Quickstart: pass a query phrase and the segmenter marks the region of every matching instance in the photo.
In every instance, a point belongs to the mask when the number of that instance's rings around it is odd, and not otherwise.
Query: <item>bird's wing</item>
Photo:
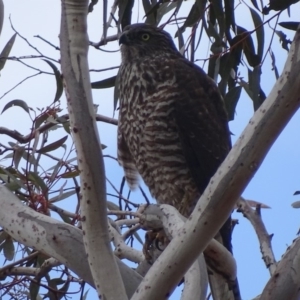
[[[193,177],[201,193],[203,192],[209,182],[210,178],[214,175],[220,165],[227,155],[231,146],[229,129],[227,116],[223,100],[214,81],[205,74],[203,70],[184,59],[177,59],[174,63],[175,73],[179,96],[175,103],[175,121],[178,129],[184,155]]]
[[[134,190],[138,185],[139,176],[138,173],[135,163],[128,147],[121,131],[120,126],[118,128],[118,156],[118,160],[120,164],[123,168],[125,173],[125,178],[131,190]]]

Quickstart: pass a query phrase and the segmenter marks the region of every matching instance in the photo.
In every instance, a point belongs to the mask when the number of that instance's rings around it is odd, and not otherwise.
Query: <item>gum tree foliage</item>
[[[230,0],[195,1],[187,13],[185,9],[186,1],[141,1],[144,22],[176,29],[174,38],[182,54],[197,64],[196,52],[202,40],[206,39],[210,45],[210,52],[205,62],[208,74],[217,82],[224,99],[230,121],[234,119],[236,107],[243,89],[253,103],[254,116],[212,182],[199,201],[191,219],[184,220],[174,208],[166,206],[142,206],[130,201],[130,195],[124,193],[124,179],[116,189],[114,195],[106,193],[106,186],[111,180],[106,180],[102,152],[105,147],[100,141],[96,122],[105,122],[116,127],[117,119],[99,114],[93,105],[91,89],[105,89],[114,86],[114,109],[118,107],[117,75],[90,84],[87,57],[88,46],[103,50],[108,45],[116,41],[123,27],[133,22],[132,15],[139,9],[137,1],[103,1],[103,12],[98,17],[103,37],[97,42],[88,40],[86,22],[87,15],[95,13],[98,1],[70,1],[62,1],[61,28],[59,46],[61,57],[59,61],[39,54],[30,59],[43,59],[56,82],[56,88],[53,92],[54,101],[45,108],[33,109],[22,99],[7,100],[2,113],[14,106],[22,108],[32,119],[32,127],[26,136],[8,128],[0,127],[0,134],[10,138],[7,143],[1,143],[0,188],[0,253],[4,262],[0,269],[0,294],[8,299],[60,299],[66,296],[88,299],[87,282],[105,299],[162,299],[169,296],[184,276],[184,288],[180,299],[234,299],[232,292],[228,290],[228,283],[236,280],[236,262],[217,241],[211,240],[233,208],[237,208],[253,225],[260,243],[263,260],[270,273],[270,279],[258,299],[298,299],[299,282],[299,239],[295,240],[283,255],[281,261],[276,262],[272,249],[271,240],[261,219],[260,209],[268,206],[261,203],[245,200],[239,196],[259,167],[275,139],[299,107],[300,79],[300,41],[299,20],[281,20],[282,12],[293,8],[294,0],[285,1],[275,0],[265,3],[254,0],[246,2]],[[151,264],[137,245],[145,242],[141,229],[164,228],[170,243],[163,252],[158,246],[150,248]],[[261,83],[262,69],[267,55],[271,58],[275,78],[272,92],[267,96]],[[16,28],[15,32],[0,53],[0,71],[5,67],[8,60],[24,61],[25,57],[11,57],[10,53],[16,39],[26,39]],[[287,61],[281,77],[276,66],[276,54],[271,50],[275,40],[280,42],[286,53]],[[246,7],[252,28],[246,28],[236,22],[236,8],[241,5]],[[207,267],[200,252],[211,252],[216,265]],[[69,199],[77,203],[73,211],[64,210],[59,204]],[[266,39],[265,26],[273,25],[271,39]],[[61,111],[64,91],[68,106],[68,113]],[[1,0],[0,29],[2,29],[4,8]],[[54,132],[58,138],[53,142],[48,142],[48,136]],[[53,46],[59,42],[43,40]],[[144,203],[149,202],[142,189]],[[202,225],[207,221],[210,229]],[[134,270],[130,261],[136,263]],[[207,273],[214,276],[208,280]]]

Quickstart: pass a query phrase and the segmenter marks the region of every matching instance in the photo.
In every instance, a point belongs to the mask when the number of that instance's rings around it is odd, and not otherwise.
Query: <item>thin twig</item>
[[[35,35],[34,37],[41,39],[43,41],[48,44],[56,50],[60,50],[61,49],[57,46],[56,46],[39,35]]]
[[[17,87],[23,83],[27,80],[34,77],[39,75],[43,73],[40,70],[38,73],[31,75],[25,78],[18,83],[9,90],[3,94],[0,98],[0,100],[13,90]]]
[[[9,16],[9,19],[12,30],[22,39],[27,43],[27,45],[33,49],[42,56],[43,56],[43,57],[56,62],[59,63],[59,61],[47,56],[46,56],[39,50],[34,46],[24,37],[15,29],[12,23],[11,16]]]

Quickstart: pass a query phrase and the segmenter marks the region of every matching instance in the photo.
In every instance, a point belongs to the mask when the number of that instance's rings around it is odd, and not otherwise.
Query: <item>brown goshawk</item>
[[[118,133],[118,161],[124,168],[126,180],[132,190],[138,185],[138,174],[142,177],[154,198],[160,203],[173,205],[186,217],[190,215],[197,201],[231,148],[230,134],[228,126],[227,116],[222,98],[214,81],[200,68],[183,57],[176,48],[170,35],[165,31],[147,24],[134,24],[126,27],[119,40],[121,47],[122,61],[119,72],[120,107]],[[231,230],[229,220],[221,230],[224,245],[231,251]]]

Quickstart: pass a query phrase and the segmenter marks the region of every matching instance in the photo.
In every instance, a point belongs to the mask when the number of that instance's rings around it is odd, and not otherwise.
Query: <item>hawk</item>
[[[137,185],[140,174],[155,199],[161,204],[171,204],[186,217],[190,215],[197,201],[231,148],[230,132],[228,126],[228,120],[223,100],[215,83],[201,68],[184,58],[176,48],[170,35],[165,31],[150,25],[142,24],[133,24],[125,27],[120,39],[122,61],[119,72],[119,83],[120,105],[118,129],[118,159],[125,172],[125,176],[130,188],[134,189]],[[229,218],[221,230],[221,235],[226,248],[231,252],[231,222]]]
[[[231,147],[230,132],[228,126],[228,119],[223,100],[215,83],[202,69],[183,57],[176,48],[170,35],[164,30],[145,24],[133,24],[125,27],[119,41],[121,48],[122,61],[119,72],[120,107],[118,129],[118,159],[125,172],[125,177],[131,189],[137,187],[140,174],[157,203],[173,205],[183,216],[188,217],[214,174],[227,155]],[[231,218],[229,218],[220,231],[224,246],[231,252]],[[229,289],[233,290],[235,299],[240,299],[237,280]]]

